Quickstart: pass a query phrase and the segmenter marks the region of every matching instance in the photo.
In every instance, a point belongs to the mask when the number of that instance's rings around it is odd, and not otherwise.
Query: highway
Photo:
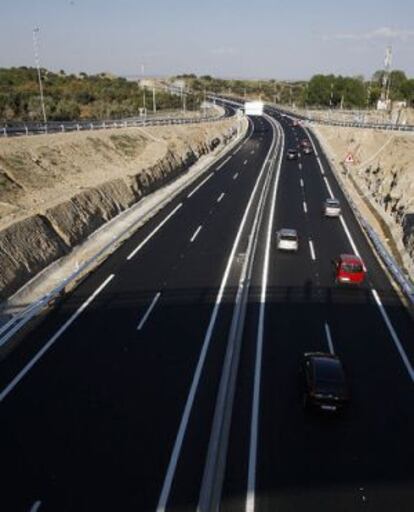
[[[414,429],[414,325],[348,207],[317,141],[312,138],[317,154],[303,155],[296,161],[286,161],[285,152],[307,136],[302,127],[292,127],[289,119],[273,112],[271,116],[252,117],[247,138],[132,236],[69,296],[25,336],[1,365],[0,383],[3,475],[0,508],[6,511],[76,511],[107,510],[171,511],[208,510],[217,498],[223,511],[412,511],[414,506],[414,478],[412,436]],[[349,410],[335,418],[304,412],[298,371],[302,353],[313,350],[335,351],[344,362],[352,394]],[[359,252],[368,268],[368,281],[359,289],[338,288],[333,281],[332,258],[343,252]],[[282,227],[298,229],[301,246],[297,254],[281,254],[275,248],[275,232]],[[342,219],[324,219],[321,202],[332,194],[342,200]]]

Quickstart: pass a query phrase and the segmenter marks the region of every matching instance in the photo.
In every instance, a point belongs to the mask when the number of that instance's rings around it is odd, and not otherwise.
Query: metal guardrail
[[[0,136],[6,137],[58,133],[64,133],[80,131],[135,127],[159,126],[183,124],[190,124],[217,121],[229,116],[228,111],[223,114],[218,116],[201,116],[185,118],[162,117],[152,118],[132,118],[121,120],[104,121],[72,122],[51,122],[46,125],[40,124],[17,124],[10,126],[4,126],[0,127]]]
[[[57,300],[64,296],[66,287],[70,284],[75,283],[78,278],[80,278],[88,272],[99,259],[102,256],[113,246],[123,239],[132,227],[130,225],[81,265],[52,290],[35,302],[24,308],[0,326],[0,349],[22,328],[45,308]],[[231,144],[236,144],[240,138],[238,134]],[[128,209],[121,213],[127,214]],[[211,120],[219,119],[215,117]],[[199,121],[205,121],[205,118]],[[224,115],[219,118],[222,119]]]
[[[414,306],[414,285],[401,269],[384,245],[374,230],[360,213],[355,203],[343,184],[342,178],[334,167],[330,166],[332,171],[356,218],[368,237],[382,261],[391,274],[394,280],[398,285],[413,308]],[[281,112],[293,117],[299,117],[295,114],[271,104],[267,104],[267,109],[276,113]],[[387,125],[373,124],[372,127],[377,127],[387,126],[387,129],[396,129],[403,128],[400,126],[391,128]],[[343,126],[356,126],[356,124],[347,123],[337,124]],[[414,131],[414,126],[409,125],[405,127],[409,131]],[[365,124],[359,123],[357,127],[369,127]],[[228,102],[236,104],[237,102],[233,100]],[[316,134],[312,131],[313,136],[317,139]]]
[[[371,242],[380,258],[391,274],[394,280],[398,285],[409,302],[414,308],[414,285],[401,269],[395,260],[391,255],[382,242],[380,238],[371,226],[361,214],[354,201],[344,185],[342,177],[338,171],[334,166],[329,165],[335,177],[338,184],[346,198],[356,218]],[[318,139],[314,132],[312,130],[312,135],[317,139]]]
[[[312,116],[306,116],[295,111],[281,107],[270,105],[273,108],[283,113],[304,121],[332,126],[348,127],[361,128],[385,130],[414,132],[414,125],[406,125],[391,123],[375,123],[355,122],[316,118]]]

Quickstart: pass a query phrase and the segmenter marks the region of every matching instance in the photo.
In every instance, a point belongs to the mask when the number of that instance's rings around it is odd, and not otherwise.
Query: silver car
[[[339,200],[335,198],[329,198],[325,200],[323,207],[323,214],[327,217],[339,217],[341,213],[341,209]]]
[[[290,251],[298,251],[299,245],[299,240],[298,235],[296,230],[283,228],[277,232],[277,238],[276,243],[277,245],[277,249],[281,250]]]

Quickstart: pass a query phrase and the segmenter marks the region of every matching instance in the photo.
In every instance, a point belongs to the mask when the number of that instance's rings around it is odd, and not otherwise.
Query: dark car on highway
[[[349,402],[349,392],[344,370],[343,366],[339,358],[335,354],[320,352],[310,352],[304,354],[301,368],[304,381],[304,392],[303,399],[305,408],[311,408],[325,411],[334,412],[343,408]]]
[[[298,151],[295,149],[291,148],[287,150],[287,152],[286,156],[287,160],[294,160],[298,159]]]

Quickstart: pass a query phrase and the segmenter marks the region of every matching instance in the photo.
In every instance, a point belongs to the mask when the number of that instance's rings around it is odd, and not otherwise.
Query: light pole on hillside
[[[39,26],[33,29],[33,45],[35,61],[37,69],[39,88],[40,93],[40,97],[42,112],[45,126],[47,123],[47,119],[44,101],[43,87],[41,74],[40,63],[38,43],[38,39],[37,36],[40,30]]]

